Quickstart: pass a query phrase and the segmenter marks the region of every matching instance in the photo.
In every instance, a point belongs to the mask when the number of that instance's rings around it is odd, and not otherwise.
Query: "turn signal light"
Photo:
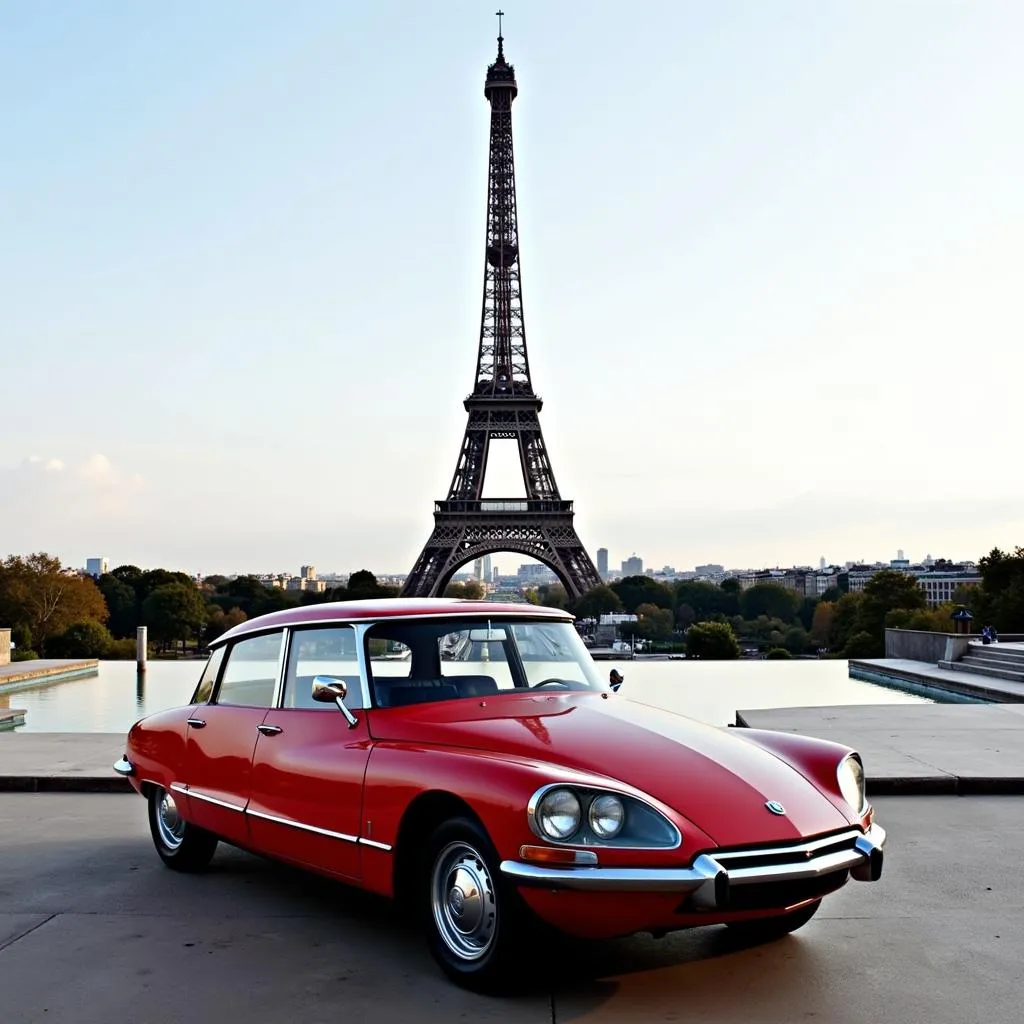
[[[528,862],[554,864],[573,865],[595,865],[599,862],[596,853],[589,851],[584,851],[529,845],[522,845],[519,852],[521,859]]]

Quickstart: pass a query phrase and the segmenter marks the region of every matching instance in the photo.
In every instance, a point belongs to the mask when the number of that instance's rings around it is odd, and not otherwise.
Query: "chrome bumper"
[[[637,868],[586,866],[553,867],[508,860],[501,863],[501,872],[516,884],[547,889],[598,892],[659,892],[691,895],[694,907],[701,909],[719,909],[728,906],[728,892],[731,887],[758,884],[784,883],[817,878],[847,869],[855,880],[874,881],[881,876],[885,830],[875,823],[865,834],[856,829],[824,838],[779,847],[716,851],[698,856],[689,868]]]
[[[126,757],[122,756],[123,757],[113,764],[113,770],[123,776],[129,776],[133,775],[135,770],[132,764]]]

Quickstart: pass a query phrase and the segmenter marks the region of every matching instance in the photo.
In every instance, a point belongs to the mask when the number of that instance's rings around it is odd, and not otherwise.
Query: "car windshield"
[[[465,621],[385,621],[376,624],[367,631],[367,661],[374,704],[383,708],[437,700],[484,697],[505,692],[533,689],[551,691],[607,689],[574,626],[569,622],[533,620],[481,620]]]

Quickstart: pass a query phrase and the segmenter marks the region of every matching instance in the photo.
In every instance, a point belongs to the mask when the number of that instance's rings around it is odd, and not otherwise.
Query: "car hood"
[[[689,820],[720,846],[789,840],[847,827],[852,821],[817,787],[781,758],[742,738],[742,730],[712,727],[688,718],[613,695],[571,693],[536,695],[509,694],[485,700],[457,700],[373,711],[370,727],[375,740],[479,749],[615,779],[658,800]],[[785,814],[771,813],[765,806],[770,800],[783,804]]]

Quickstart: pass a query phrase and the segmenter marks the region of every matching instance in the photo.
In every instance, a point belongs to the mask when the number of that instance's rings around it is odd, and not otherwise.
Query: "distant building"
[[[602,579],[607,578],[608,572],[608,549],[602,547],[597,550],[597,566],[598,572]]]
[[[108,559],[104,557],[96,557],[94,558],[87,558],[85,570],[86,574],[95,578],[107,573],[109,569]]]
[[[717,564],[707,564],[705,565],[699,565],[695,567],[695,574],[698,576],[706,576],[710,577],[723,576],[725,572],[724,567]]]
[[[624,576],[639,575],[643,575],[643,560],[634,553],[631,557],[625,560],[621,564],[621,571]]]
[[[317,580],[317,575],[315,566],[309,565],[303,565],[300,569],[300,578],[307,580]]]

